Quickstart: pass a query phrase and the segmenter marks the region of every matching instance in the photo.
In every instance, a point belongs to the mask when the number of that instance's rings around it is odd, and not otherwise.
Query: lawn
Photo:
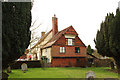
[[[87,68],[73,67],[65,67],[63,68],[57,67],[55,68],[44,68],[46,69],[40,68],[29,68],[27,72],[25,73],[22,72],[21,69],[18,69],[12,70],[12,73],[9,73],[9,78],[85,78],[85,76],[86,72],[90,71],[94,71],[95,73],[95,78],[118,78],[118,77],[117,73],[110,72],[105,69],[111,69],[108,67],[93,67],[95,68],[91,67]]]

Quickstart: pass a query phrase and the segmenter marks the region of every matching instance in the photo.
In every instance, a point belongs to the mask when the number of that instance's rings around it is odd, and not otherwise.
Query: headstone
[[[95,73],[92,71],[88,71],[86,74],[86,80],[94,80],[95,76]]]
[[[24,73],[28,70],[27,65],[28,64],[23,63],[21,66],[21,68]]]
[[[10,65],[7,69],[7,73],[11,73],[11,68]]]

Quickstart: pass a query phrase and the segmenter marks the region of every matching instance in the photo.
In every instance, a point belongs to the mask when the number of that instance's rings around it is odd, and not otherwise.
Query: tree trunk
[[[115,69],[114,64],[114,62],[112,60],[110,63],[111,69]]]
[[[118,76],[120,79],[120,61],[116,63],[117,66]]]
[[[120,77],[120,58],[116,58],[118,57],[114,58],[114,59],[116,63],[118,74],[119,79]]]

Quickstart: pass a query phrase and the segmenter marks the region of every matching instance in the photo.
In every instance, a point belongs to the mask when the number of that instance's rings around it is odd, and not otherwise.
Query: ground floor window
[[[79,63],[79,58],[78,59],[77,57],[76,62]]]
[[[48,57],[47,62],[48,63],[50,63],[50,59]]]

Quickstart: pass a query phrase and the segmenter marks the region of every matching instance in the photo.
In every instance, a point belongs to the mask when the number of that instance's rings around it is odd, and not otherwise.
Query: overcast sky
[[[52,30],[52,17],[53,17],[55,13],[58,20],[58,29],[59,31],[64,29],[69,26],[72,25],[79,35],[80,39],[84,42],[87,47],[90,44],[95,50],[95,46],[94,41],[93,41],[96,36],[97,31],[100,27],[100,23],[103,21],[104,21],[106,15],[110,12],[111,13],[112,11],[115,15],[116,9],[118,7],[118,3],[120,0],[34,0],[34,2],[32,10],[32,21],[33,23],[36,19],[37,20],[34,26],[34,27],[31,28],[31,30],[36,27],[40,24],[41,24],[41,26],[35,30],[34,29],[35,37],[37,36],[40,37],[41,35],[41,31],[43,31],[48,32],[51,28]]]

